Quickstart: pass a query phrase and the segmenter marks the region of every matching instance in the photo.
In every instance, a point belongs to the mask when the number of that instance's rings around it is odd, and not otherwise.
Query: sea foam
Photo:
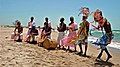
[[[112,40],[111,44],[108,45],[108,47],[117,48],[115,49],[120,49],[120,43],[118,42],[113,42]],[[88,39],[89,43],[96,42],[98,38],[99,39],[100,38],[89,36]]]

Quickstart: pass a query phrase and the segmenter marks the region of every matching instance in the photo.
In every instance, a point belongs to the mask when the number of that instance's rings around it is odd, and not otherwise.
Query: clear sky
[[[86,6],[84,7],[89,7],[91,11],[95,11],[97,8],[103,11],[104,18],[105,16],[112,25],[113,30],[114,29],[119,29],[120,31],[120,0],[0,0],[0,26],[1,24],[5,24],[9,25],[8,24],[12,25],[12,21],[13,22],[16,20],[20,20],[22,24],[23,25],[27,25],[27,21],[28,22],[30,17],[33,16],[35,17],[36,24],[41,26],[43,25],[44,19],[45,17],[49,17],[50,21],[51,21],[53,26],[55,27],[59,23],[59,19],[60,17],[64,17],[65,19],[65,21],[68,25],[69,21],[69,17],[72,16],[76,17],[75,18],[75,21],[78,23],[82,22],[81,21],[81,17],[78,17],[79,9],[81,7]],[[89,21],[92,21],[92,19],[89,19]]]

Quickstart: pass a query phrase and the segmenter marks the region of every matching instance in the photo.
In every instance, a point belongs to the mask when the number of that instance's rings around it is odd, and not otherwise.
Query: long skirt
[[[57,40],[58,44],[61,45],[61,40],[64,38],[65,34],[64,32],[59,32]]]
[[[68,47],[66,46],[74,47],[75,45],[74,44],[70,44],[71,41],[77,36],[75,31],[70,33],[69,32],[68,36],[64,37],[61,41],[61,43],[62,45]]]

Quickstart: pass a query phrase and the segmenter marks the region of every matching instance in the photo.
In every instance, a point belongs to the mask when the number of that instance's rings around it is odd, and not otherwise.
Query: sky
[[[103,11],[103,16],[108,19],[108,20],[111,24],[113,29],[115,29],[120,30],[120,12],[119,14],[120,10],[120,0],[0,0],[0,25],[12,25],[12,23],[16,20],[17,20],[21,21],[22,25],[27,26],[28,21],[29,21],[31,16],[35,17],[35,21],[37,26],[43,26],[44,18],[47,17],[48,17],[51,22],[53,27],[56,27],[59,23],[59,19],[62,17],[66,18],[65,19],[65,23],[68,24],[69,24],[70,21],[69,20],[70,16],[72,16],[74,17],[76,22],[79,24],[81,21],[81,16],[78,16],[79,10],[82,7],[87,7],[91,10],[89,11],[96,11],[94,10],[99,9]],[[92,16],[88,19],[89,22],[93,21]]]

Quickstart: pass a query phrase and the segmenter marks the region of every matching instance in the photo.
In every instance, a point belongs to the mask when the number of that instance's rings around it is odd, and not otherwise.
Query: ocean
[[[111,43],[111,44],[108,45],[108,46],[113,48],[120,49],[120,30],[114,30],[112,31],[114,35],[114,37]],[[88,41],[91,42],[91,41],[94,42],[99,38],[102,36],[102,32],[100,31],[92,31],[91,34],[92,32],[92,36],[89,36]]]

